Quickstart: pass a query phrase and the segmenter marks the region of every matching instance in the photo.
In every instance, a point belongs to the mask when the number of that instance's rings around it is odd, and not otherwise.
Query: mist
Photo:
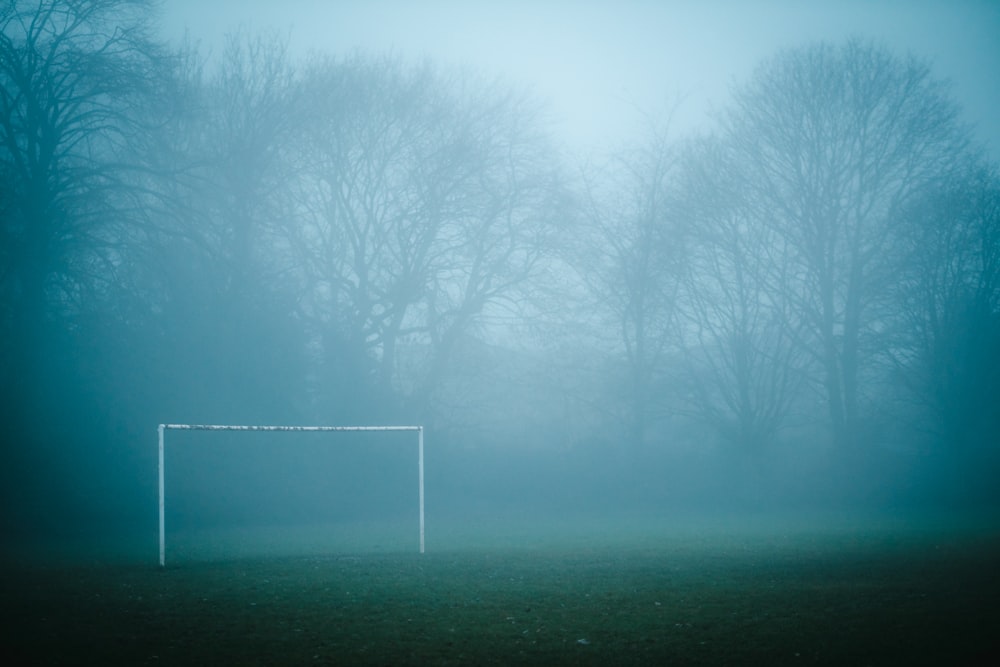
[[[897,7],[798,10],[771,22],[781,3],[747,16],[746,44],[721,45],[737,21],[672,5],[546,7],[429,4],[420,17],[394,3],[272,6],[123,3],[74,9],[79,25],[44,11],[59,3],[14,3],[5,13],[3,196],[4,521],[9,534],[97,526],[146,531],[155,517],[157,424],[420,425],[426,429],[428,516],[474,521],[495,513],[841,510],[988,511],[996,506],[998,356],[996,123],[994,70],[996,11],[983,5]],[[168,518],[172,526],[327,521],[414,512],[414,451],[394,434],[207,433],[171,433],[167,456]],[[690,38],[667,39],[684,24],[709,37],[710,57]],[[49,54],[44,67],[28,68],[37,54]],[[943,29],[925,44],[928,21]]]
[[[1000,459],[1000,46],[1000,8],[990,3],[756,3],[192,2],[13,0],[0,9],[0,498],[8,647],[18,664],[668,664],[886,664],[891,662],[983,664],[995,647]]]

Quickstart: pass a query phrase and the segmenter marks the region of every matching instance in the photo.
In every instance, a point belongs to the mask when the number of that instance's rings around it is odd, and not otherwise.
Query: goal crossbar
[[[419,540],[419,553],[425,552],[424,525],[424,449],[423,426],[293,426],[271,425],[222,425],[200,424],[159,424],[158,429],[158,475],[159,497],[159,565],[165,567],[165,475],[164,470],[165,430],[239,431],[323,432],[398,431],[416,431],[418,435]]]

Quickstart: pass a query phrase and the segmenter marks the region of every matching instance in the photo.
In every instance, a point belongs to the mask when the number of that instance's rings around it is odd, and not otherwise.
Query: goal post
[[[424,507],[424,426],[280,426],[258,425],[217,425],[195,424],[158,424],[158,476],[159,498],[159,563],[162,568],[165,564],[165,431],[171,430],[232,431],[322,432],[358,432],[411,431],[417,433],[418,465],[419,543],[419,550],[421,554],[425,552]]]

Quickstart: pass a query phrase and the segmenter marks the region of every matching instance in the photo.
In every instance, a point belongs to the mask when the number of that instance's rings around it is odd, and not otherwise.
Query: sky
[[[714,110],[722,108],[733,85],[747,80],[757,64],[780,50],[819,40],[840,41],[854,35],[880,40],[899,55],[910,53],[931,60],[936,77],[951,79],[954,95],[965,108],[965,120],[976,125],[976,137],[985,143],[996,160],[1000,155],[1000,0],[793,1],[563,0],[163,0],[163,25],[169,39],[188,33],[209,49],[236,27],[285,33],[296,55],[315,50],[344,55],[355,50],[430,59],[444,66],[466,67],[529,88],[548,106],[557,136],[581,151],[609,149],[637,138],[643,114],[661,114],[677,105],[672,128],[678,135],[707,125]]]

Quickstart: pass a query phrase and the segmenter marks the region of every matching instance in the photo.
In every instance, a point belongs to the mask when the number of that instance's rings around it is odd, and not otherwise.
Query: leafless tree
[[[406,66],[396,60],[357,57],[341,62],[324,60],[313,63],[309,76],[311,118],[302,137],[307,166],[296,193],[306,220],[293,237],[310,293],[305,307],[331,349],[342,345],[373,361],[381,389],[430,396],[445,374],[455,346],[487,312],[516,297],[518,290],[536,273],[553,213],[547,202],[555,182],[533,104],[523,95],[461,75],[444,76],[428,65]],[[404,371],[399,362],[399,345],[405,342],[424,351],[424,360]]]
[[[751,200],[752,193],[742,186],[746,176],[725,145],[708,138],[690,147],[685,161],[684,178],[687,263],[678,309],[686,344],[677,362],[685,369],[686,407],[695,417],[710,423],[723,438],[754,459],[772,442],[804,385],[806,374],[802,350],[795,345],[797,317],[793,311],[795,285],[787,243],[766,222],[765,213]]]
[[[74,2],[62,0],[7,1],[0,11],[0,174],[4,180],[0,230],[0,297],[7,357],[26,365],[12,375],[30,378],[34,354],[48,321],[62,329],[66,317],[106,282],[114,280],[120,241],[129,225],[139,221],[137,200],[143,189],[137,175],[142,168],[135,149],[154,114],[150,104],[161,81],[165,56],[151,36],[149,3],[136,0],[97,0]]]
[[[931,443],[947,445],[957,456],[988,447],[998,427],[997,394],[1000,381],[1000,181],[994,168],[971,159],[968,166],[929,188],[900,213],[904,219],[897,242],[904,260],[893,290],[897,307],[891,330],[895,338],[889,356],[893,364],[893,376],[904,386],[903,397],[914,401],[909,419],[931,437]]]
[[[159,101],[172,111],[167,119],[147,133],[140,156],[147,168],[145,213],[149,222],[128,238],[128,257],[133,269],[119,278],[118,290],[122,301],[130,295],[146,308],[130,320],[131,329],[142,329],[143,338],[152,349],[148,361],[161,384],[176,389],[159,399],[166,409],[218,419],[287,418],[287,402],[301,399],[303,346],[299,323],[294,319],[296,282],[291,278],[282,229],[293,221],[289,186],[299,166],[290,144],[298,124],[296,72],[282,37],[235,32],[227,36],[220,52],[210,59],[191,46],[175,57],[173,96]]]
[[[736,91],[731,109],[723,120],[724,134],[747,167],[749,193],[756,205],[767,213],[767,223],[791,254],[793,286],[786,297],[796,300],[792,307],[805,326],[798,341],[822,369],[822,385],[834,440],[845,450],[862,441],[862,407],[866,399],[865,372],[886,344],[879,330],[884,317],[882,309],[895,276],[889,257],[896,213],[931,182],[950,170],[965,146],[965,135],[957,121],[957,111],[944,85],[932,78],[928,65],[915,59],[899,59],[881,47],[855,39],[840,45],[820,44],[787,51],[762,65],[749,83]]]
[[[674,200],[679,154],[662,129],[650,131],[646,142],[635,149],[621,152],[605,167],[587,178],[584,223],[575,263],[579,275],[586,285],[594,309],[614,336],[612,345],[623,354],[626,380],[624,384],[624,420],[628,427],[631,441],[637,445],[645,440],[651,420],[664,412],[663,373],[669,354],[677,349],[676,303],[683,263],[683,237]]]

